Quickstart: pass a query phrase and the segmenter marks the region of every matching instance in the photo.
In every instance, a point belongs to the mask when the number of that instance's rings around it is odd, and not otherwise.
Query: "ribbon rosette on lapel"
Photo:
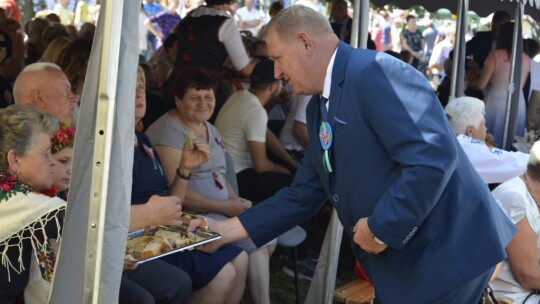
[[[157,160],[155,155],[153,147],[150,147],[144,144],[143,143],[143,147],[147,155],[152,159],[154,167],[154,170],[156,170],[159,168],[161,176],[162,174],[163,176],[163,171],[161,166]]]

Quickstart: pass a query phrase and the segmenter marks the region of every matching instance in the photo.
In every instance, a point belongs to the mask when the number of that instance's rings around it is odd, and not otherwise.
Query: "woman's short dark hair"
[[[189,68],[179,73],[179,75],[175,78],[174,83],[174,95],[182,100],[186,93],[189,89],[193,88],[197,90],[214,90],[214,95],[217,88],[218,81],[203,69],[199,68]]]
[[[3,61],[0,62],[0,65],[7,61],[7,60],[11,58],[13,49],[13,44],[11,38],[5,31],[0,29],[0,36],[1,34],[4,38],[4,42],[6,49],[6,56]]]

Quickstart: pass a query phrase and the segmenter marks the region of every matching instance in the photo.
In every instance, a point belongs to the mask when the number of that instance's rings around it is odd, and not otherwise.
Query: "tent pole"
[[[516,125],[520,96],[521,81],[522,51],[523,47],[522,40],[522,30],[523,4],[517,0],[515,10],[515,20],[513,36],[511,57],[510,62],[511,64],[509,84],[507,89],[508,93],[507,98],[504,129],[502,147],[507,150],[513,149],[512,147],[515,131],[521,132],[523,130],[515,130],[514,127]]]
[[[96,113],[96,131],[101,130],[95,134],[94,156],[92,173],[91,192],[89,214],[88,236],[86,244],[85,270],[84,281],[83,303],[99,303],[100,293],[101,268],[103,255],[105,216],[106,211],[111,148],[116,102],[116,85],[118,71],[107,67],[118,66],[121,32],[114,29],[122,28],[122,21],[124,1],[113,1],[107,0],[105,7],[105,11],[99,16],[104,19],[104,32],[108,37],[103,38],[103,51],[102,56],[98,88],[99,92]]]
[[[451,86],[449,100],[450,100],[463,95],[464,89],[464,78],[465,56],[465,35],[467,23],[467,15],[469,4],[469,0],[460,0],[458,7],[458,15],[454,50],[452,71]]]
[[[353,14],[353,18],[351,33],[351,46],[358,48],[366,48],[367,46],[368,33],[369,23],[369,0],[358,0],[353,2],[354,8]]]
[[[326,269],[325,290],[325,296],[324,303],[329,304],[333,304],[333,298],[335,287],[337,270],[338,266],[340,249],[342,239],[343,227],[338,218],[337,212],[334,208],[328,228],[331,232],[329,236],[327,232],[327,236],[329,237],[329,242],[328,255],[329,261],[326,266],[327,270]]]

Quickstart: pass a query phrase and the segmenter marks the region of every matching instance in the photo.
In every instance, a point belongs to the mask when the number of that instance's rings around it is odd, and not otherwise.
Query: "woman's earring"
[[[20,171],[21,170],[17,169],[15,175],[15,177],[18,181],[19,177]]]

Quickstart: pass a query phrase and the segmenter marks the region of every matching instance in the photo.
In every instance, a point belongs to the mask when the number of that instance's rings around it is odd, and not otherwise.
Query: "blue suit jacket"
[[[383,303],[428,303],[484,273],[505,257],[504,248],[515,231],[514,227],[494,201],[486,186],[479,177],[458,144],[439,102],[423,76],[410,66],[383,53],[353,48],[340,42],[333,69],[329,113],[334,131],[334,140],[331,156],[334,173],[328,174],[324,169],[318,135],[321,118],[319,97],[312,98],[307,110],[307,121],[310,141],[305,157],[300,164],[293,184],[238,217],[255,243],[261,245],[316,213],[326,199],[330,198],[346,231],[352,239],[352,228],[360,218],[369,217],[368,223],[373,233],[390,246],[379,255],[368,254],[352,243],[354,253],[374,282],[377,296]]]

